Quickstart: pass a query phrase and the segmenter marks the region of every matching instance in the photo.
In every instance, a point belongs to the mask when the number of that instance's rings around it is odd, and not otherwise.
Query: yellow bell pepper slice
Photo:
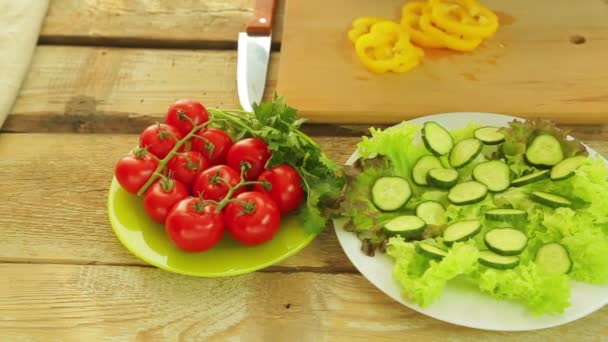
[[[369,16],[367,17],[363,17],[355,19],[352,23],[352,28],[348,32],[348,37],[350,41],[354,44],[359,37],[369,32],[371,26],[379,22],[389,20],[384,18],[374,17]]]
[[[474,0],[430,0],[429,5],[431,7],[430,18],[431,22],[440,28],[448,32],[458,35],[466,37],[487,38],[493,35],[498,29],[498,18],[493,12],[479,4]],[[459,14],[465,13],[464,20],[454,20],[454,15],[449,15],[456,10]]]
[[[432,5],[424,7],[422,16],[420,18],[420,26],[422,30],[430,36],[440,41],[446,47],[458,51],[471,51],[478,47],[482,43],[482,38],[476,37],[467,37],[460,35],[455,35],[436,26],[431,20]]]
[[[423,9],[426,5],[426,3],[416,1],[405,4],[402,8],[401,24],[408,32],[413,42],[420,46],[430,48],[436,48],[443,47],[443,44],[438,40],[432,37],[420,29],[419,22]]]
[[[364,66],[370,70],[377,73],[385,73],[389,71],[398,72],[405,72],[415,67],[420,63],[420,59],[424,54],[423,50],[411,44],[409,35],[399,24],[389,21],[384,21],[372,25],[369,33],[364,34],[357,39],[355,45],[356,52]]]

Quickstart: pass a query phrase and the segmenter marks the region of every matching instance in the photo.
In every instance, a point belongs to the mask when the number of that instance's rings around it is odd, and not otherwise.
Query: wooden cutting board
[[[299,109],[301,116],[318,123],[364,123],[369,124],[392,123],[418,116],[444,112],[473,111],[501,113],[526,117],[551,118],[560,123],[577,124],[608,124],[608,0],[583,1],[563,0],[481,0],[482,3],[497,13],[501,24],[496,35],[473,52],[459,53],[446,50],[428,50],[421,65],[408,73],[379,75],[369,72],[361,65],[347,36],[351,21],[360,16],[383,16],[398,21],[404,0],[287,0],[278,79],[278,93],[286,97],[289,104]]]

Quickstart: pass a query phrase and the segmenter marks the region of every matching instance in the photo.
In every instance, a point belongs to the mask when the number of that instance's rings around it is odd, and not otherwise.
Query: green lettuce
[[[456,277],[473,271],[477,265],[478,251],[473,245],[464,243],[457,243],[452,246],[447,255],[439,262],[425,257],[415,251],[415,243],[407,242],[400,238],[390,238],[386,253],[395,259],[393,275],[402,287],[402,294],[404,298],[423,307],[428,306],[441,296],[443,289],[448,281]]]
[[[505,299],[518,301],[526,304],[532,313],[537,314],[546,314],[561,313],[569,306],[570,288],[568,277],[565,275],[549,275],[541,273],[534,263],[528,263],[512,269],[506,270],[498,270],[490,268],[486,268],[473,276],[480,290],[493,296],[500,299]]]

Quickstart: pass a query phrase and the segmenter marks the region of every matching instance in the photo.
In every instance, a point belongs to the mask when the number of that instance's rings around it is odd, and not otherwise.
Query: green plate
[[[116,235],[123,245],[132,253],[144,261],[159,268],[176,273],[195,276],[210,277],[232,276],[250,272],[264,268],[283,260],[307,246],[317,235],[306,233],[296,216],[290,215],[282,218],[281,227],[273,239],[261,245],[255,246],[247,246],[239,243],[231,238],[230,234],[226,232],[222,240],[218,244],[208,251],[195,253],[184,252],[176,247],[166,235],[164,227],[150,219],[144,211],[142,198],[124,191],[114,177],[111,184],[108,199],[108,212],[111,225]]]

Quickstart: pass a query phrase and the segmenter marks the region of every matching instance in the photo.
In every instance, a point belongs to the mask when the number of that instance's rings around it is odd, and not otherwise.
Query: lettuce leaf
[[[404,298],[425,308],[439,298],[447,282],[456,277],[473,271],[477,265],[478,251],[473,245],[464,243],[457,243],[452,246],[447,255],[440,261],[431,260],[416,252],[414,243],[406,242],[400,238],[390,238],[386,253],[395,259],[395,265],[392,273],[402,287],[402,294]]]
[[[562,313],[565,308],[569,306],[570,288],[568,277],[565,275],[547,275],[540,272],[534,263],[529,263],[512,269],[506,270],[498,270],[490,268],[486,268],[478,273],[474,277],[480,290],[493,296],[500,299],[505,299],[518,301],[526,304],[532,313],[537,314],[545,314]]]

